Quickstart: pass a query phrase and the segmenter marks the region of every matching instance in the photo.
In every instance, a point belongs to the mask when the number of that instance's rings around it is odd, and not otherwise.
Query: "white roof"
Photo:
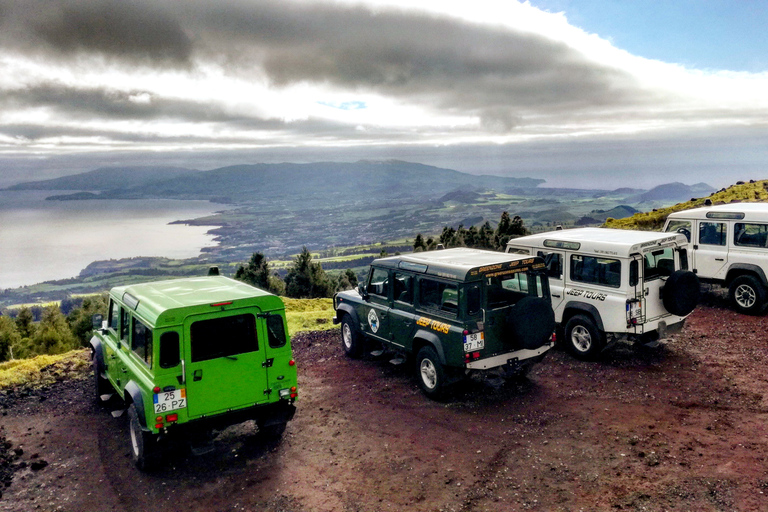
[[[669,215],[667,219],[683,219],[687,218],[694,219],[706,219],[709,212],[715,212],[721,214],[744,214],[744,219],[751,220],[768,221],[768,203],[760,202],[752,202],[748,203],[732,203],[728,204],[703,207],[676,212]],[[719,220],[723,220],[721,216]]]
[[[685,236],[679,233],[670,233],[602,228],[578,228],[545,232],[509,240],[509,246],[541,247],[556,250],[559,242],[572,243],[579,243],[579,249],[570,249],[585,253],[606,254],[627,257],[649,247],[657,247],[663,245],[676,244],[682,246],[686,246],[688,242]]]

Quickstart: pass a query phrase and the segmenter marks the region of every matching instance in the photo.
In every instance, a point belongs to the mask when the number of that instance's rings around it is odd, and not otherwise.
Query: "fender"
[[[131,380],[126,385],[124,389],[125,393],[130,396],[132,401],[136,408],[140,425],[143,430],[148,430],[146,423],[146,416],[144,408],[144,403],[142,393],[135,381]]]
[[[566,303],[564,309],[564,316],[566,316],[565,314],[569,309],[582,311],[591,315],[595,322],[596,326],[600,331],[604,331],[604,325],[602,321],[601,317],[596,307],[590,304],[575,301],[571,301]]]
[[[93,350],[94,357],[97,368],[100,376],[106,378],[106,366],[104,361],[104,357],[101,340],[97,336],[93,336],[89,342]]]
[[[729,285],[735,279],[735,275],[742,275],[744,272],[735,272],[739,270],[744,270],[756,274],[764,286],[768,286],[768,280],[764,271],[760,266],[752,264],[742,263],[735,263],[729,267],[726,279],[726,284]]]
[[[416,340],[419,339],[425,342],[423,345],[430,345],[437,353],[441,364],[446,365],[446,360],[440,340],[436,334],[432,332],[420,329],[413,336],[414,341],[413,345],[417,345]]]
[[[340,303],[337,309],[337,316],[340,322],[342,315],[340,315],[339,312],[343,312],[344,313],[349,314],[356,326],[360,325],[359,317],[355,309],[351,303]]]

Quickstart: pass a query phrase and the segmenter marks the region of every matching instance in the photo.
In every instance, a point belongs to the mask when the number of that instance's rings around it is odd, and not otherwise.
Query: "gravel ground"
[[[607,348],[599,362],[582,362],[555,350],[524,379],[494,389],[473,381],[460,386],[443,402],[433,402],[418,392],[412,367],[374,360],[350,360],[342,355],[338,331],[303,333],[292,338],[300,374],[298,412],[279,445],[262,446],[249,422],[220,432],[213,452],[197,458],[180,449],[170,453],[160,470],[146,475],[137,471],[130,462],[126,421],[93,404],[89,376],[66,378],[39,391],[20,390],[0,395],[0,488],[0,511],[64,510],[69,511],[133,511],[185,506],[195,511],[488,511],[511,510],[751,511],[768,510],[768,377],[768,316],[742,316],[728,309],[721,294],[707,293],[682,333],[655,350],[623,343]]]

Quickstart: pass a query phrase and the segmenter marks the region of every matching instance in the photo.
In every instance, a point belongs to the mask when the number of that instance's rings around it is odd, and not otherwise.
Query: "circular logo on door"
[[[372,332],[375,333],[378,331],[379,325],[379,320],[377,316],[376,312],[373,308],[369,311],[368,318],[369,324]]]

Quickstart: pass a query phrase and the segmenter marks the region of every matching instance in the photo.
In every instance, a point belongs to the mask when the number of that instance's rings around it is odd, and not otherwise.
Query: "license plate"
[[[180,389],[178,390],[168,391],[154,394],[154,413],[162,413],[185,408],[187,404],[186,395],[186,389]]]
[[[464,336],[464,348],[465,352],[469,352],[479,350],[484,348],[484,332],[479,332],[477,333],[469,334]]]

